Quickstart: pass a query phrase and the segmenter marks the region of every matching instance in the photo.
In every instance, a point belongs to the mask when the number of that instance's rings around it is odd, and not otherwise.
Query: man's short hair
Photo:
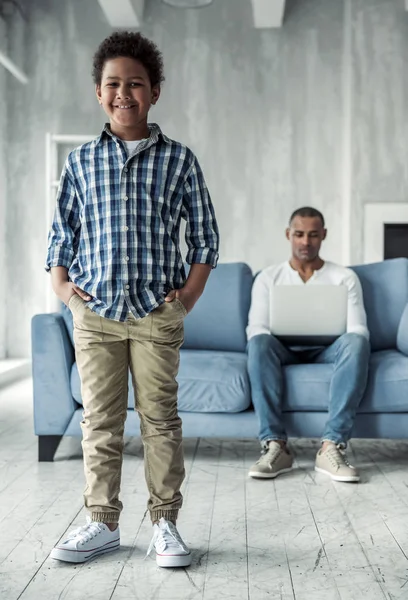
[[[301,217],[318,218],[321,220],[323,228],[325,227],[325,221],[322,213],[316,209],[312,207],[303,207],[294,211],[291,216],[289,220],[289,226],[290,226],[294,218],[298,216]]]
[[[100,85],[102,78],[102,74],[105,63],[109,60],[121,57],[127,57],[140,61],[148,73],[150,81],[152,87],[161,84],[164,80],[164,71],[162,54],[156,44],[138,32],[117,31],[102,41],[93,58],[93,66],[92,75],[95,84]]]

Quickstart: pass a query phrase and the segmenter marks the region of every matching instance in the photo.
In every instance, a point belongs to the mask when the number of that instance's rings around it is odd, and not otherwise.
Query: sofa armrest
[[[397,334],[397,349],[404,354],[408,356],[408,302],[403,312],[400,322]]]
[[[71,369],[75,359],[74,350],[62,315],[57,313],[35,315],[32,320],[32,356],[33,378],[34,412],[34,427],[36,435],[63,435],[78,405],[72,397],[70,382]]]

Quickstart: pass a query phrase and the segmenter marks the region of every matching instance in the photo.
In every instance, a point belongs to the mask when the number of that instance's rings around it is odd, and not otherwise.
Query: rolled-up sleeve
[[[208,264],[215,268],[219,257],[219,233],[214,210],[208,190],[200,167],[196,158],[194,156],[192,165],[185,180],[184,191],[184,198],[183,202],[184,208],[183,215],[187,222],[185,238],[188,247],[188,251],[186,259],[189,264],[197,263],[202,264]]]
[[[79,208],[75,188],[73,175],[69,163],[69,156],[62,172],[58,190],[55,210],[52,225],[49,233],[47,258],[45,267],[46,271],[50,271],[51,267],[62,266],[69,269],[73,261],[75,254],[76,240],[78,236],[80,228],[80,219]]]

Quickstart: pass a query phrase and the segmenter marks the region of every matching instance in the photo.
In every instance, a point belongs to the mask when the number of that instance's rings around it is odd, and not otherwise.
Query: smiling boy
[[[177,412],[177,376],[184,317],[191,311],[202,293],[211,270],[217,265],[219,237],[213,208],[198,161],[188,148],[164,135],[156,124],[147,124],[148,111],[159,99],[163,73],[162,57],[156,45],[138,33],[118,32],[103,41],[94,56],[93,75],[97,98],[109,119],[100,137],[70,152],[62,174],[49,241],[47,263],[55,293],[73,313],[76,360],[80,376],[84,414],[82,423],[85,482],[84,503],[90,514],[86,525],[74,531],[50,553],[52,558],[77,563],[120,547],[119,521],[122,504],[119,498],[123,451],[124,426],[127,413],[128,371],[130,367],[135,393],[135,406],[140,418],[145,460],[145,473],[149,494],[148,507],[153,525],[152,549],[156,550],[157,565],[164,567],[189,566],[192,554],[177,532],[176,521],[182,502],[180,489],[184,476],[181,421]],[[187,261],[191,267],[187,278],[179,246],[180,220],[186,219]]]

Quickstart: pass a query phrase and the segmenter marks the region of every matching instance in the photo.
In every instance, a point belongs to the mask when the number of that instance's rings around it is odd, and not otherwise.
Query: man
[[[353,482],[359,481],[358,470],[349,464],[344,451],[350,438],[356,412],[366,387],[370,352],[369,338],[363,301],[361,285],[355,273],[349,269],[322,259],[319,255],[320,247],[327,234],[323,215],[314,208],[306,207],[294,211],[285,234],[291,244],[292,254],[291,259],[285,263],[267,268],[261,272],[254,282],[248,328],[248,369],[251,386],[253,403],[260,423],[261,458],[250,468],[249,477],[272,478],[291,469],[293,464],[293,458],[287,446],[287,437],[282,421],[282,408],[283,386],[282,366],[303,363],[334,363],[328,405],[328,420],[322,436],[322,445],[316,456],[315,469],[338,481]],[[277,285],[345,285],[348,289],[348,305],[347,332],[328,347],[308,348],[288,348],[271,334],[269,319],[270,294],[272,287]]]

